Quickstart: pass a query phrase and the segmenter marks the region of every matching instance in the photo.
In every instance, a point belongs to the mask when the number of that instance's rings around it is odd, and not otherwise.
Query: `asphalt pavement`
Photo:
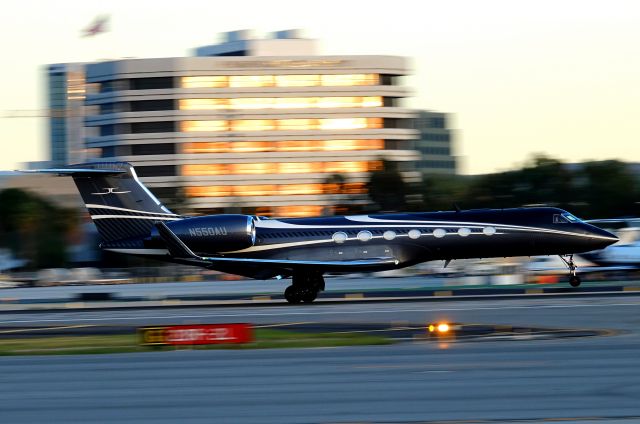
[[[612,330],[609,336],[549,340],[533,338],[410,342],[389,346],[241,351],[178,351],[112,355],[0,357],[0,415],[2,423],[70,422],[141,423],[175,422],[188,423],[213,422],[236,423],[423,422],[473,420],[498,423],[533,422],[565,419],[574,422],[640,422],[640,332],[640,295],[625,298],[599,297],[584,299],[567,298],[328,305],[316,304],[299,306],[152,310],[44,312],[0,315],[3,325],[48,325],[88,323],[123,324],[246,322],[258,323],[329,322],[403,322],[420,323],[446,319],[457,322],[565,328],[594,328]]]

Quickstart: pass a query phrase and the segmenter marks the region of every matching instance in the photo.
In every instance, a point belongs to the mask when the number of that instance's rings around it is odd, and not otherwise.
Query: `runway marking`
[[[96,318],[84,317],[72,318],[80,321],[91,322],[114,321],[159,319],[182,319],[216,317],[222,318],[249,317],[270,317],[322,315],[333,315],[337,313],[347,315],[377,314],[415,312],[447,312],[491,310],[549,309],[582,308],[598,308],[615,306],[628,307],[640,307],[640,301],[629,303],[609,303],[605,304],[599,303],[564,305],[501,305],[482,307],[456,307],[434,308],[379,309],[351,310],[341,310],[334,308],[330,310],[318,311],[311,308],[307,311],[293,312],[279,311],[269,308],[271,312],[250,312],[243,310],[236,313],[214,313],[171,315],[145,315]],[[68,322],[70,318],[53,318],[18,320],[4,320],[3,323],[16,323],[14,324],[41,322]],[[290,308],[290,306],[283,305],[282,309]]]
[[[314,322],[293,322],[291,323],[287,323],[269,324],[257,325],[253,325],[254,328],[275,328],[282,327],[299,325],[314,324]]]
[[[79,325],[56,326],[50,327],[44,327],[24,329],[4,330],[0,331],[0,334],[20,333],[29,332],[33,332],[51,330],[53,330],[79,328],[93,327],[96,325],[88,324]]]

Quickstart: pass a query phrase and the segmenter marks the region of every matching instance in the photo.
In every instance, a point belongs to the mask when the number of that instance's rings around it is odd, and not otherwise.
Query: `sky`
[[[519,168],[538,153],[569,162],[611,159],[640,163],[640,2],[631,0],[537,0],[357,1],[241,0],[232,2],[183,0],[179,2],[138,0],[68,1],[3,0],[0,24],[3,54],[0,83],[0,170],[21,168],[26,161],[48,160],[47,119],[42,117],[20,118],[6,116],[33,113],[46,108],[44,64],[125,58],[188,56],[194,47],[215,43],[220,32],[253,28],[258,34],[299,27],[307,37],[320,40],[320,54],[384,54],[410,57],[414,76],[404,79],[414,95],[405,101],[405,106],[452,113],[451,125],[456,131],[454,152],[460,159],[460,173],[475,174]],[[82,39],[81,32],[99,15],[110,15],[109,33]]]

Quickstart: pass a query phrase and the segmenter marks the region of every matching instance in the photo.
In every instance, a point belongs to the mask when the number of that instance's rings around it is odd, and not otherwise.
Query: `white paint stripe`
[[[139,216],[117,215],[91,215],[92,220],[103,219],[131,219],[154,220],[167,220],[171,221],[176,220],[180,220],[180,218],[170,217],[163,217],[143,216]]]
[[[123,248],[105,248],[104,250],[110,251],[118,253],[134,254],[153,255],[168,255],[169,251],[166,249],[145,249]]]
[[[163,215],[174,216],[178,217],[180,215],[167,213],[157,212],[151,212],[131,209],[111,206],[94,204],[85,204],[86,207],[94,209],[99,208],[106,209],[123,211],[136,213],[143,214],[150,214]]]

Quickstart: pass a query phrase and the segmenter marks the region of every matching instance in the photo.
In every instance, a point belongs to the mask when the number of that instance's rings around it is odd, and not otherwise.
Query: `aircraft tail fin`
[[[88,210],[91,217],[104,241],[112,241],[133,238],[146,237],[150,232],[155,222],[181,219],[179,215],[174,214],[168,209],[140,182],[132,165],[125,162],[100,162],[72,165],[63,168],[38,170],[34,172],[59,174],[72,177]]]

